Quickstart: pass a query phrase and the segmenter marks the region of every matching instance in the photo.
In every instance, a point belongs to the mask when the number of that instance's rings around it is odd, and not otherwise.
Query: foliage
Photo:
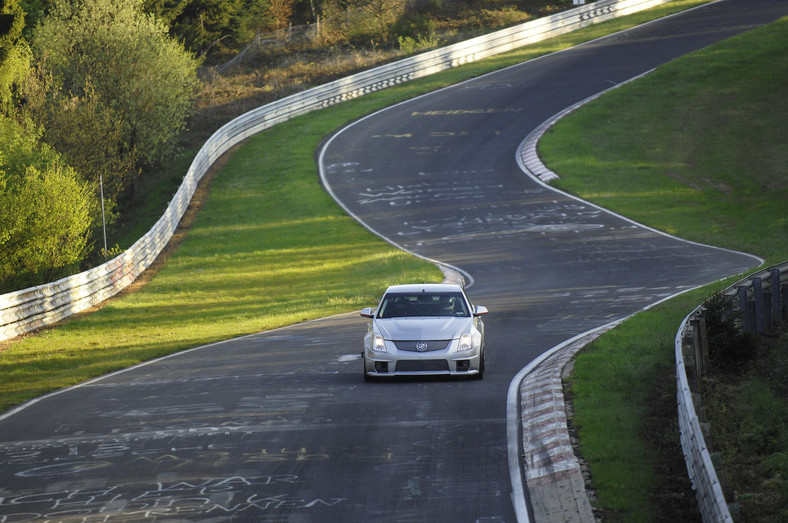
[[[271,4],[268,0],[247,0],[237,19],[237,34],[239,38],[247,41],[259,34],[270,30],[275,27],[275,20],[269,8]]]
[[[49,11],[52,5],[51,0],[19,0],[20,5],[25,14],[25,22],[23,32],[23,36],[29,39],[32,35],[33,30]]]
[[[56,0],[54,10],[35,31],[33,45],[37,67],[35,78],[31,80],[30,115],[45,128],[45,140],[62,152],[90,178],[95,179],[101,174],[113,190],[110,196],[115,197],[133,182],[134,167],[159,164],[172,154],[176,137],[185,127],[185,121],[192,108],[197,86],[196,73],[198,62],[168,35],[164,24],[141,12],[141,0],[84,0],[73,5],[65,0]],[[75,133],[75,129],[86,129],[85,133]]]
[[[435,38],[435,22],[432,18],[416,13],[404,13],[391,27],[391,31],[398,36],[398,42],[400,37],[405,38],[409,37],[415,39],[423,38],[427,40],[431,40]]]
[[[29,121],[21,125],[6,117],[0,117],[0,293],[14,290],[21,282],[27,285],[52,281],[68,274],[84,257],[89,247],[89,232],[97,202],[89,189],[73,169],[64,164],[59,154],[40,141],[40,132]]]
[[[31,52],[22,36],[23,29],[25,24],[24,13],[17,0],[5,0],[0,3],[0,113],[11,114],[14,102],[13,95],[30,69]]]
[[[185,8],[195,2],[193,0],[143,0],[142,5],[143,12],[154,15],[158,19],[162,21],[168,26],[172,26],[173,22],[184,13]]]
[[[275,28],[279,29],[286,28],[293,14],[293,6],[294,0],[268,0],[268,15],[270,16],[274,23]]]
[[[361,15],[358,20],[358,23],[373,35],[373,40],[385,43],[389,41],[391,35],[390,30],[391,25],[396,21],[398,17],[404,13],[406,6],[406,0],[352,0],[350,5]]]
[[[415,39],[409,36],[399,36],[398,39],[400,49],[403,53],[408,54],[423,50],[434,48],[439,46],[441,42],[437,37],[427,37],[423,35],[418,35]]]
[[[714,434],[715,450],[719,450],[727,481],[722,488],[731,487],[726,493],[726,498],[739,504],[741,521],[782,522],[788,519],[788,418],[788,388],[785,377],[788,372],[788,331],[783,330],[758,338],[757,357],[734,368],[716,368],[703,382],[703,401]]]
[[[111,202],[115,202],[134,177],[138,158],[137,147],[130,148],[124,141],[125,136],[113,109],[105,105],[88,78],[82,94],[63,93],[57,86],[51,74],[47,73],[40,63],[33,73],[29,75],[25,88],[25,93],[28,109],[46,129],[45,140],[66,155],[70,163],[89,183],[97,194],[99,190],[99,180],[103,178],[105,197]]]
[[[19,4],[18,0],[3,0],[0,4],[0,52],[6,48],[9,44],[13,44],[21,36],[24,25],[24,12]]]
[[[142,11],[152,14],[165,23],[170,29],[172,34],[182,41],[188,50],[204,53],[215,43],[222,39],[234,34],[234,27],[237,22],[236,16],[244,9],[244,4],[257,2],[240,0],[142,0]]]
[[[726,366],[739,364],[746,361],[754,356],[756,343],[753,335],[746,331],[741,330],[737,325],[736,319],[741,319],[742,314],[734,314],[730,309],[730,300],[723,295],[716,294],[704,303],[703,315],[706,325],[706,332],[709,350],[709,359],[713,364]]]

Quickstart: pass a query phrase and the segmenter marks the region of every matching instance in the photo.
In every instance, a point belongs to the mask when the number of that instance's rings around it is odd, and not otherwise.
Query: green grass
[[[562,121],[539,144],[539,153],[562,178],[554,185],[587,198],[624,215],[685,238],[749,252],[771,260],[784,259],[787,251],[788,219],[785,203],[788,199],[786,134],[788,55],[775,51],[785,49],[786,25],[784,21],[753,38],[739,38],[664,67],[633,84],[618,89]]]
[[[788,259],[788,147],[786,132],[788,69],[788,18],[673,62],[638,81],[611,92],[559,122],[541,141],[538,149],[545,163],[562,177],[555,185],[638,221],[685,238],[757,254],[774,264]],[[593,343],[577,357],[572,383],[575,412],[574,425],[578,428],[584,457],[589,461],[594,488],[598,489],[598,505],[614,520],[638,521],[677,520],[673,509],[679,501],[664,502],[670,476],[654,475],[677,450],[678,435],[675,425],[675,402],[673,337],[684,315],[722,286],[715,284],[641,314]],[[750,387],[742,393],[774,413],[784,397],[747,392],[763,387]],[[768,472],[775,481],[787,474],[786,460],[770,459],[779,464]],[[667,405],[662,418],[656,415],[660,396]],[[725,459],[735,463],[737,454],[730,451]],[[774,378],[775,383],[786,380],[784,375]]]

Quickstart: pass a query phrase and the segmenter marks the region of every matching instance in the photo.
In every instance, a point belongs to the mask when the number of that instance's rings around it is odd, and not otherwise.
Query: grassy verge
[[[785,140],[788,74],[788,18],[679,60],[634,83],[610,93],[563,120],[540,143],[541,158],[562,177],[555,185],[638,221],[685,238],[758,254],[773,264],[788,259],[788,147]],[[576,416],[573,423],[579,432],[583,454],[590,464],[593,486],[598,489],[598,504],[611,518],[635,521],[677,519],[665,511],[677,505],[660,501],[670,495],[665,485],[676,478],[653,474],[667,463],[677,444],[673,374],[673,337],[682,317],[720,286],[714,285],[644,313],[597,341],[578,356],[571,381]],[[785,377],[758,373],[756,364],[751,368],[740,368],[742,386],[725,392],[729,397],[749,398],[746,404],[757,401],[768,420],[748,421],[751,427],[771,427],[771,453],[761,456],[760,482],[767,484],[783,518],[787,508],[785,444],[787,420],[785,416]],[[750,484],[739,483],[738,500],[760,522],[764,514],[755,509]],[[711,400],[728,420],[726,428],[754,415],[740,410],[732,417],[725,401]],[[743,450],[720,437],[724,463],[736,463]],[[664,395],[659,388],[668,386],[672,394]],[[662,400],[670,409],[659,407]]]

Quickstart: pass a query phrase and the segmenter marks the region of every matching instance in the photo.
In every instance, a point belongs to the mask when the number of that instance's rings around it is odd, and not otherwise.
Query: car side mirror
[[[375,308],[371,307],[366,307],[361,310],[360,315],[363,317],[369,318],[373,318],[375,314]]]
[[[488,313],[488,309],[484,306],[475,306],[474,316],[480,316]]]

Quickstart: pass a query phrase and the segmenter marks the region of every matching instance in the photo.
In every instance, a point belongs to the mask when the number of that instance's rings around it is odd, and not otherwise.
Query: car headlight
[[[376,335],[374,338],[372,348],[375,351],[382,352],[386,352],[385,344],[384,340],[382,336]]]
[[[469,351],[472,347],[472,339],[470,334],[463,334],[460,338],[457,351]]]

